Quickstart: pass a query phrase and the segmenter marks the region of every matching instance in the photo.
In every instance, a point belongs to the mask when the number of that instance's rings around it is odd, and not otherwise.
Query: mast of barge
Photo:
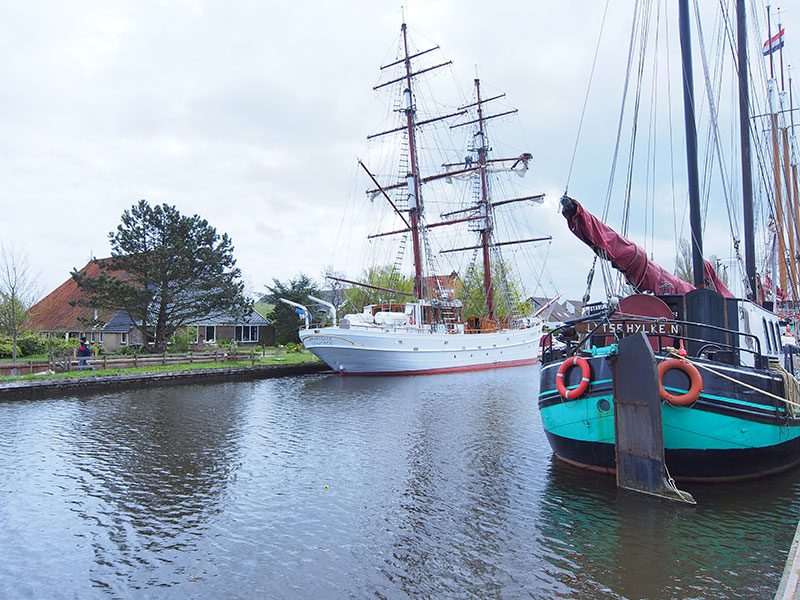
[[[688,0],[679,0],[679,27],[683,77],[684,111],[689,197],[693,275],[693,282],[696,288],[705,288],[702,236],[697,149],[697,140],[695,114],[690,26],[689,21],[689,7]]]
[[[750,123],[749,92],[749,77],[747,53],[747,43],[746,12],[744,0],[737,0],[736,4],[737,16],[737,45],[739,74],[738,85],[739,97],[741,160],[743,199],[745,262],[746,278],[749,284],[751,296],[754,302],[758,301],[755,259],[753,193],[751,158]]]

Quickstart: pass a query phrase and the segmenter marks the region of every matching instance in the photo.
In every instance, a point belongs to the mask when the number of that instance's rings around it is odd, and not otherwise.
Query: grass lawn
[[[0,376],[0,383],[33,380],[46,380],[104,376],[183,371],[217,368],[244,367],[252,366],[251,360],[243,360],[235,362],[217,362],[199,363],[195,358],[195,362],[178,363],[163,366],[159,365],[153,365],[144,367],[116,368],[74,371],[51,374],[39,374],[15,376]],[[304,349],[300,352],[278,354],[256,359],[255,366],[272,365],[289,365],[318,363],[319,359]]]

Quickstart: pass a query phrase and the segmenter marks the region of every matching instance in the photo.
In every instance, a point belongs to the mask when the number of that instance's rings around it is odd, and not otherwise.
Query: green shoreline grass
[[[259,366],[312,364],[320,362],[318,358],[305,350],[300,352],[275,355],[256,359],[254,364],[249,360],[222,362],[196,362],[176,363],[168,365],[153,365],[142,367],[118,368],[101,369],[96,367],[94,371],[88,370],[80,370],[51,374],[30,374],[14,376],[0,376],[0,383],[7,383],[23,381],[36,381],[122,375],[140,374],[227,368]],[[24,364],[19,366],[24,369]]]

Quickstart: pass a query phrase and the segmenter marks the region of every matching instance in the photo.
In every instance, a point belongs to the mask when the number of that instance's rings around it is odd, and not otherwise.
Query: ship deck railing
[[[601,338],[605,339],[605,345],[625,336],[626,324],[639,324],[643,322],[657,324],[672,324],[680,326],[683,330],[678,333],[645,333],[651,339],[656,339],[657,352],[666,352],[667,348],[679,346],[681,341],[686,345],[697,346],[694,356],[706,357],[732,364],[742,364],[740,357],[744,354],[753,354],[753,363],[756,368],[764,368],[767,363],[767,357],[762,354],[760,338],[753,334],[718,326],[661,317],[636,316],[635,318],[615,318],[606,314],[593,314],[566,322],[561,326],[545,334],[542,339],[542,364],[569,357],[583,351],[587,351]],[[718,339],[689,336],[689,327],[716,332],[729,342],[727,343]],[[581,336],[578,334],[577,325],[597,323]],[[620,325],[620,331],[599,331],[606,324]],[[728,343],[734,340],[738,341],[744,338],[749,339],[751,344]]]

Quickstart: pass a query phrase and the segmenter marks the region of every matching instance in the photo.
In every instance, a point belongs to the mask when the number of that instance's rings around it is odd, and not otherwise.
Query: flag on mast
[[[773,36],[768,40],[764,42],[762,50],[762,55],[767,56],[776,51],[782,48],[784,44],[784,37],[785,29],[781,28],[779,32]]]

